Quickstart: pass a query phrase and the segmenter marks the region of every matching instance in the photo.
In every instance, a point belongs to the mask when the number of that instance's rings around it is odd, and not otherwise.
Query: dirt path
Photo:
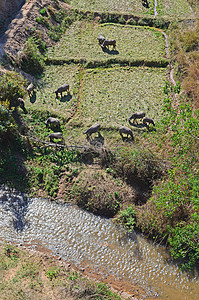
[[[19,51],[23,48],[23,46],[29,37],[30,37],[33,30],[37,30],[41,32],[42,36],[42,39],[46,42],[48,46],[52,45],[52,42],[49,37],[47,33],[47,28],[43,26],[36,21],[37,18],[41,17],[40,10],[44,7],[51,5],[52,6],[54,5],[54,1],[50,0],[43,0],[39,1],[35,0],[30,0],[25,2],[25,3],[18,12],[11,20],[6,30],[0,37],[0,59],[5,52],[12,57],[16,56]]]
[[[157,12],[157,0],[154,0],[154,17],[156,17],[158,13]]]

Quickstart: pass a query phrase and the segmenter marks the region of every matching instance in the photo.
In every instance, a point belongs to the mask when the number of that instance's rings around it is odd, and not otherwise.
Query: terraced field
[[[47,111],[52,114],[59,115],[62,117],[67,118],[71,117],[76,110],[78,100],[79,92],[79,69],[80,69],[78,65],[69,65],[65,64],[60,66],[46,66],[46,68],[43,77],[39,80],[38,85],[36,91],[36,96],[32,96],[30,99],[26,99],[26,107],[32,110],[39,108],[44,111]],[[57,88],[66,83],[70,83],[70,89],[69,94],[64,93],[62,99],[60,96],[56,99],[55,91]]]
[[[77,9],[84,10],[95,11],[104,12],[125,13],[150,14],[151,10],[147,8],[144,7],[141,0],[130,0],[132,1],[124,0],[119,0],[113,1],[109,0],[105,1],[106,0],[97,1],[99,0],[86,0],[88,1],[80,0],[71,0],[70,2],[71,6]],[[150,6],[151,7],[153,2],[152,0],[149,0]]]
[[[183,0],[158,0],[158,5],[157,9],[159,17],[160,16],[164,16],[174,18],[182,18],[180,19],[187,18],[192,18],[193,16],[193,12],[191,7],[188,2],[189,1]]]
[[[165,69],[155,68],[148,68],[144,67],[140,68],[127,68],[114,67],[112,68],[87,70],[84,75],[82,84],[81,99],[81,107],[79,113],[84,123],[91,124],[98,121],[104,127],[116,127],[123,125],[128,125],[128,118],[136,111],[145,111],[147,115],[155,120],[159,120],[163,97],[163,86],[166,73]]]
[[[95,0],[71,0],[70,2],[71,6],[77,9],[88,11],[94,11],[114,13],[141,15],[154,15],[154,0],[148,0],[149,8],[144,7],[141,0],[130,0],[132,1],[124,0],[118,0],[114,1],[110,0],[103,0],[99,1]],[[192,17],[193,12],[187,0],[157,0],[157,11],[159,16],[162,16],[176,18],[188,18]]]
[[[109,60],[120,62],[124,60],[134,63],[133,62],[142,60],[146,62],[157,62],[166,61],[164,36],[161,32],[152,28],[140,26],[125,26],[114,24],[102,24],[104,25],[81,22],[76,22],[67,30],[60,42],[56,44],[55,48],[51,49],[48,54],[49,59],[66,61],[72,59],[80,60],[82,59],[87,62],[94,61],[92,62],[99,61],[105,63]],[[102,51],[97,39],[100,33],[108,39],[115,39],[117,43],[116,50],[112,50],[112,45],[109,50]]]

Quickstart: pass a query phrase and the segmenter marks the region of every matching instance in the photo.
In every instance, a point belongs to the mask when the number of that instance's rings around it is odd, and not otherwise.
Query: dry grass
[[[87,278],[82,276],[79,272],[75,271],[69,264],[53,259],[50,255],[33,251],[22,250],[16,247],[7,244],[4,246],[0,246],[0,296],[1,300],[19,300],[23,299],[27,300],[38,299],[44,300],[57,299],[63,300],[65,299],[72,300],[84,297],[84,299],[90,298],[95,299],[99,299],[98,296],[104,299],[110,299],[109,296],[113,299],[121,299],[118,295],[110,290],[106,285],[92,281]]]

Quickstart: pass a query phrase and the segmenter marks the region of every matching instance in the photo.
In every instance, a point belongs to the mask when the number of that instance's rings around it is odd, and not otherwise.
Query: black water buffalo
[[[69,91],[69,84],[65,84],[61,86],[55,91],[56,96],[57,98],[59,93],[60,93],[62,98],[62,93],[67,91],[68,93]]]
[[[29,83],[29,87],[28,85],[27,90],[29,97],[32,95],[30,94],[34,92],[34,86],[32,82],[30,85]]]
[[[99,44],[100,45],[105,41],[105,37],[100,34],[98,38],[97,37]]]
[[[108,47],[109,50],[109,46],[113,46],[113,49],[117,48],[116,47],[116,40],[105,40],[101,45],[102,48],[104,48]]]
[[[54,128],[55,127],[59,128],[60,127],[60,123],[58,119],[53,117],[49,117],[45,122],[45,124],[48,128],[51,124]]]
[[[125,126],[121,126],[119,129],[119,132],[123,140],[124,136],[122,135],[125,134],[127,135],[127,139],[130,134],[131,137],[133,141],[134,139],[134,137],[131,129]]]
[[[84,134],[86,134],[88,138],[90,137],[92,133],[98,132],[99,134],[100,127],[100,123],[99,125],[98,123],[93,125],[85,131]]]
[[[25,103],[23,99],[22,98],[18,98],[16,103],[16,107],[19,106],[26,114],[27,112],[25,107]]]
[[[153,120],[153,119],[146,117],[144,117],[143,120],[143,124],[148,125],[149,124],[153,124],[151,125],[155,126],[155,124]]]
[[[133,113],[131,117],[129,119],[129,123],[133,118],[133,124],[136,120],[137,123],[137,119],[141,119],[145,117],[146,113],[145,115],[145,112],[135,112],[137,113]]]
[[[64,144],[64,139],[62,133],[60,132],[54,132],[56,133],[52,133],[47,136],[50,138],[50,142],[54,142],[55,139],[59,140],[63,140],[62,141]]]

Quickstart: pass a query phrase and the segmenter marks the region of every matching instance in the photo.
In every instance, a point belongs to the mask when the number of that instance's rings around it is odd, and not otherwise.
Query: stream
[[[155,245],[137,233],[127,234],[123,228],[115,225],[112,221],[92,214],[82,210],[75,206],[64,204],[60,204],[43,199],[37,198],[30,199],[21,193],[13,192],[5,188],[0,190],[0,240],[19,245],[24,245],[31,249],[46,249],[50,251],[52,255],[61,257],[64,260],[72,263],[79,268],[90,268],[98,272],[103,279],[110,275],[115,277],[118,280],[122,280],[142,288],[146,291],[146,296],[159,296],[159,299],[171,299],[180,300],[187,299],[192,300],[199,299],[199,279],[197,275],[189,274],[181,272],[177,264],[174,263],[163,247]]]

